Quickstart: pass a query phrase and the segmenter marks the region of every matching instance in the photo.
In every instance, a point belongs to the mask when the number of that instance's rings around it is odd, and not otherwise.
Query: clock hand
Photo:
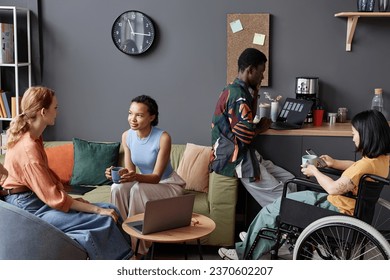
[[[149,33],[150,34],[140,33],[133,32],[132,34],[135,35],[150,36],[152,35]]]
[[[131,34],[134,35],[135,34],[130,21],[129,19],[127,20],[131,30]]]

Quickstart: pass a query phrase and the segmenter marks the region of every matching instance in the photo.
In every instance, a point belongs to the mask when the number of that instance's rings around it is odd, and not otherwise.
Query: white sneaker
[[[219,248],[218,252],[220,256],[223,260],[238,260],[238,256],[236,250],[234,249]]]
[[[245,231],[239,233],[239,237],[241,241],[244,241],[247,235],[247,232],[243,232]]]

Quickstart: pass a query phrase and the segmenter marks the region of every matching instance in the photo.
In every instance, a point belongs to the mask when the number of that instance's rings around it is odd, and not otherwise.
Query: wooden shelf
[[[347,26],[346,45],[346,51],[351,51],[352,42],[356,27],[359,18],[362,17],[390,17],[390,12],[342,12],[335,14],[335,17],[347,17],[348,21],[347,22]]]

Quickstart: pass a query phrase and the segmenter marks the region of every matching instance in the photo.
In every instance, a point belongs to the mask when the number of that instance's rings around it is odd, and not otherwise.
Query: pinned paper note
[[[263,34],[255,33],[254,36],[253,40],[253,44],[262,45],[264,45],[265,41],[265,35]]]
[[[243,28],[240,20],[239,19],[232,22],[230,22],[230,26],[232,30],[233,33],[235,33],[239,31],[243,30]]]

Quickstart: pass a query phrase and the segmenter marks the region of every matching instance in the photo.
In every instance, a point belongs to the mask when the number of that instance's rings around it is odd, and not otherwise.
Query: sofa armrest
[[[209,188],[208,197],[210,205],[210,218],[216,222],[216,229],[210,236],[210,243],[222,246],[230,246],[234,244],[235,220],[237,197],[237,193],[238,179],[234,177],[229,177],[212,172],[214,173],[210,173],[209,182]]]
[[[5,260],[66,260],[87,259],[87,254],[83,248],[75,241],[68,236],[66,234],[40,218],[24,210],[0,200],[0,235],[2,239],[0,249],[0,259]]]

